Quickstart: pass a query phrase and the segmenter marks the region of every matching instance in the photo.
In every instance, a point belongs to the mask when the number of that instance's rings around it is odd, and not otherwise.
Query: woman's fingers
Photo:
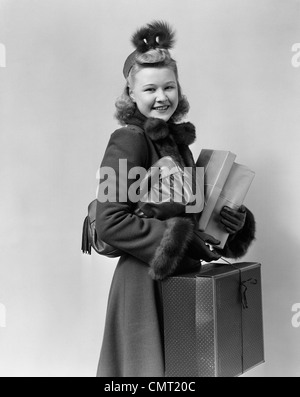
[[[242,207],[238,210],[231,209],[228,207],[223,207],[220,214],[221,216],[221,220],[220,218],[221,223],[225,226],[226,231],[231,234],[235,233],[240,230],[244,226],[246,214],[243,208]]]

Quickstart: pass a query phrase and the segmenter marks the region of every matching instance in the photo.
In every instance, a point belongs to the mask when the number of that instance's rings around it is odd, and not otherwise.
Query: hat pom
[[[149,24],[145,27],[143,27],[137,30],[132,37],[132,43],[136,48],[138,52],[143,53],[155,48],[168,49],[172,48],[174,43],[174,32],[171,28],[166,22],[160,21],[155,21]]]

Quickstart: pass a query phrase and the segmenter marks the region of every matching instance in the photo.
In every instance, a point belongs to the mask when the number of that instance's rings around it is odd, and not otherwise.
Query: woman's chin
[[[160,112],[155,111],[151,112],[151,117],[157,118],[162,120],[166,122],[170,119],[173,113],[174,112],[169,111],[165,112]]]

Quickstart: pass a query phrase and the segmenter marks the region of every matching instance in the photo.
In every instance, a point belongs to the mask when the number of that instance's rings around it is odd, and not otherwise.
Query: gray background
[[[0,303],[6,307],[6,327],[0,327],[0,376],[94,376],[101,344],[108,292],[116,261],[97,256],[83,256],[80,251],[82,221],[86,213],[87,204],[95,197],[97,182],[95,176],[110,135],[118,126],[113,117],[115,100],[125,86],[122,74],[123,62],[132,49],[129,39],[136,28],[155,19],[165,19],[176,28],[178,40],[173,53],[178,62],[181,85],[191,104],[189,119],[197,126],[198,140],[191,148],[196,158],[202,148],[231,150],[237,154],[237,161],[247,165],[255,171],[256,175],[245,203],[256,215],[258,229],[257,240],[244,259],[262,262],[266,362],[243,376],[300,376],[300,329],[292,326],[292,304],[300,302],[299,203],[299,181],[300,69],[292,66],[292,45],[300,41],[300,2],[296,0],[59,0],[0,0],[0,42],[5,45],[7,53],[6,68],[0,68]]]

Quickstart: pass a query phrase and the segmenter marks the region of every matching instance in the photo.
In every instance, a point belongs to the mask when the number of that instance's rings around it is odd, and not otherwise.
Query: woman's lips
[[[168,110],[169,109],[169,105],[165,105],[163,106],[159,106],[152,108],[155,110],[159,112],[164,112]]]

